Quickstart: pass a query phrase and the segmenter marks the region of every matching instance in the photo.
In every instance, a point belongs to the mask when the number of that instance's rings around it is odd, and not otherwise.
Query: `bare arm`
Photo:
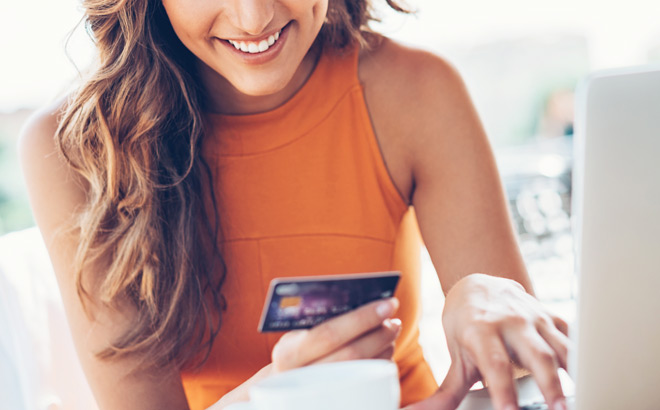
[[[425,244],[428,249],[445,293],[460,279],[470,273],[481,272],[503,276],[518,281],[531,293],[532,288],[517,246],[492,152],[486,135],[461,79],[457,72],[442,59],[429,53],[407,48],[385,39],[375,50],[363,53],[360,65],[360,76],[365,88],[365,96],[385,162],[393,180],[404,200],[414,206]]]
[[[363,59],[361,74],[372,119],[392,179],[404,198],[414,205],[423,238],[435,267],[446,297],[443,321],[452,362],[449,372],[438,393],[433,398],[418,405],[415,410],[455,408],[475,381],[482,379],[489,384],[495,408],[502,409],[515,405],[512,359],[531,370],[548,402],[553,406],[563,400],[556,367],[565,366],[568,342],[565,323],[552,315],[532,296],[533,290],[517,245],[505,198],[490,145],[464,85],[456,70],[440,58],[429,53],[408,49],[386,40],[382,45]]]
[[[64,236],[61,232],[84,203],[86,194],[84,184],[57,153],[54,137],[57,124],[57,114],[59,107],[53,107],[38,114],[25,126],[20,140],[19,151],[34,216],[43,236],[56,274],[65,309],[78,355],[100,409],[189,409],[177,369],[166,369],[156,372],[133,373],[136,362],[130,360],[112,361],[103,361],[96,358],[95,353],[101,351],[130,324],[131,307],[127,307],[121,311],[114,311],[97,304],[89,304],[93,318],[89,318],[84,312],[77,294],[71,266],[79,238],[74,234]],[[93,291],[94,283],[86,283]]]
[[[422,115],[429,119],[414,141],[413,155],[416,159],[413,169],[415,188],[412,199],[424,239],[435,266],[445,294],[451,289],[458,280],[471,273],[481,272],[513,279],[523,285],[528,292],[532,293],[532,287],[517,245],[505,198],[493,155],[487,138],[465,88],[457,73],[439,59],[429,69],[427,84],[420,99],[420,111],[426,107],[427,112]]]
[[[548,403],[553,407],[562,401],[563,394],[557,373],[557,367],[566,367],[568,342],[565,322],[552,315],[533,297],[533,289],[518,247],[494,157],[485,133],[459,74],[442,60],[428,58],[429,75],[419,100],[427,102],[418,108],[430,118],[425,127],[419,129],[413,147],[415,160],[413,170],[415,185],[412,201],[416,209],[420,228],[447,298],[443,315],[443,323],[452,355],[452,367],[443,385],[445,397],[452,401],[464,395],[471,384],[480,379],[488,383],[495,407],[502,410],[515,405],[516,395],[512,381],[514,373],[513,360],[533,373]],[[423,111],[424,107],[433,107],[433,112]],[[494,280],[495,276],[514,281]]]

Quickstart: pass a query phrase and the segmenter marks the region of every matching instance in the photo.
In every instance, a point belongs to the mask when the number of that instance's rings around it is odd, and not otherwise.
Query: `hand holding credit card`
[[[276,332],[310,328],[328,319],[352,310],[373,301],[392,297],[400,278],[400,272],[379,272],[369,273],[333,275],[284,278],[276,278],[271,281],[258,330],[262,332]]]

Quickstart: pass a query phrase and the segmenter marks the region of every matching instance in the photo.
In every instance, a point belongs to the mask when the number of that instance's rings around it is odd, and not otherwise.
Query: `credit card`
[[[278,332],[310,328],[328,319],[355,309],[363,305],[376,300],[392,297],[400,278],[400,271],[384,272],[315,276],[273,279],[270,284],[258,330],[262,332]]]

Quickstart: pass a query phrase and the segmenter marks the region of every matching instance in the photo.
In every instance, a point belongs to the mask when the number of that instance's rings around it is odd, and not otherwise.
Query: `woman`
[[[454,409],[472,384],[481,378],[490,385],[496,409],[516,408],[512,361],[531,370],[552,409],[566,408],[556,370],[566,364],[566,324],[548,313],[535,299],[515,241],[489,144],[459,76],[442,58],[406,47],[364,30],[370,18],[368,1],[318,0],[84,0],[87,21],[99,52],[99,65],[93,75],[68,100],[37,114],[23,131],[21,154],[36,219],[48,246],[82,365],[101,409],[218,409],[245,398],[249,385],[271,373],[319,362],[361,358],[393,358],[399,366],[404,404],[421,409]],[[308,330],[261,336],[255,329],[267,284],[271,277],[391,270],[404,271],[397,298],[369,305]],[[448,375],[438,390],[416,340],[419,299],[417,221],[447,297],[443,321],[453,362]]]

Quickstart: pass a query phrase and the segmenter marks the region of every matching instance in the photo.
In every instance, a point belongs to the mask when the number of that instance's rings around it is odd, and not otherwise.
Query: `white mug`
[[[277,374],[260,381],[249,389],[250,402],[231,405],[225,410],[398,410],[400,402],[400,390],[397,365],[389,360],[355,360],[307,366]]]

